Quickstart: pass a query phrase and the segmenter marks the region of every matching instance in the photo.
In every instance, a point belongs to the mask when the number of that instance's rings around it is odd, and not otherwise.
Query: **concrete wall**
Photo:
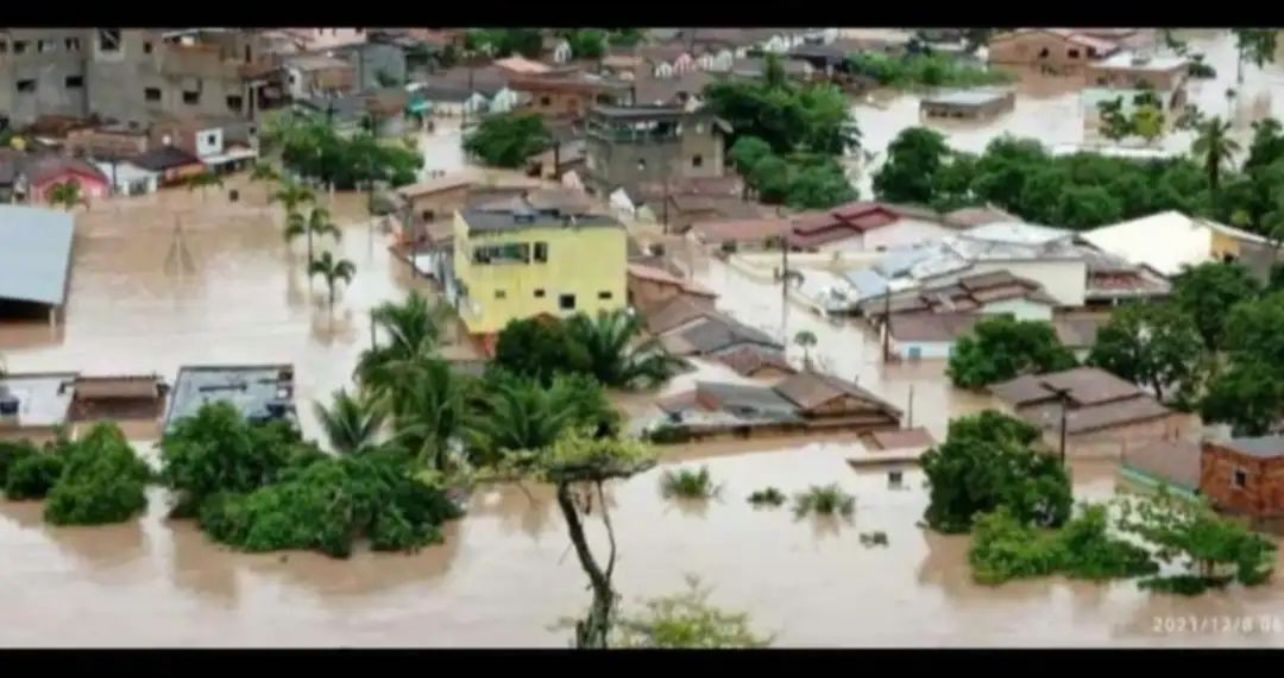
[[[1198,428],[1196,419],[1189,415],[1174,413],[1166,417],[1148,421],[1079,434],[1071,434],[1067,439],[1067,457],[1083,459],[1120,459],[1127,453],[1163,440],[1188,439]],[[1055,424],[1051,429],[1044,429],[1043,441],[1052,451],[1059,451],[1060,432]]]
[[[1034,320],[1051,322],[1053,315],[1053,308],[1047,304],[1043,304],[1024,299],[1008,299],[984,305],[979,311],[985,314],[1009,314],[1018,320]]]
[[[911,360],[913,355],[917,354],[918,359],[948,359],[952,353],[954,342],[935,342],[909,341],[899,342],[894,339],[890,341],[891,353],[905,360]]]
[[[1087,63],[1097,59],[1100,55],[1090,52],[1088,48],[1056,35],[1041,31],[1026,31],[1021,34],[991,43],[988,48],[989,52],[988,57],[990,63],[1007,66],[1048,66],[1063,74],[1080,72]]]
[[[592,134],[586,137],[586,167],[600,191],[616,185],[634,186],[640,183],[658,183],[666,179],[719,177],[724,175],[723,143],[720,132],[715,129],[708,119],[697,122],[684,122],[680,140],[661,142],[639,142],[609,141]],[[639,169],[639,161],[643,161],[646,165]],[[697,157],[701,164],[696,166]]]
[[[8,116],[11,125],[22,126],[30,124],[43,115],[84,116],[88,114],[85,64],[91,45],[92,30],[71,28],[57,29],[15,29],[0,30],[0,42],[5,43],[5,51],[0,54],[0,116]],[[28,81],[36,83],[34,92],[18,92],[18,83]],[[81,79],[80,87],[68,87],[68,77]],[[67,40],[79,41],[79,49],[68,49]],[[25,44],[24,53],[17,55],[15,42]],[[43,40],[47,49],[43,52],[38,48]]]

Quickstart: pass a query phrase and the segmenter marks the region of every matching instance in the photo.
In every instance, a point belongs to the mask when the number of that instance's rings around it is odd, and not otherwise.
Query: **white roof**
[[[0,205],[0,299],[17,300],[52,305],[61,305],[65,300],[74,230],[74,219],[69,212],[24,206]]]
[[[1179,68],[1187,64],[1187,59],[1177,56],[1158,56],[1144,55],[1133,52],[1119,52],[1106,59],[1096,62],[1094,66],[1101,69],[1118,69],[1161,72]]]
[[[1267,243],[1266,238],[1214,222],[1190,217],[1178,211],[1167,211],[1160,213],[1091,230],[1080,235],[1082,239],[1100,250],[1123,257],[1132,263],[1145,265],[1165,276],[1177,275],[1185,265],[1193,266],[1212,260],[1212,233],[1220,232],[1231,237],[1256,243]]]
[[[1041,246],[1070,237],[1071,232],[1067,230],[1013,221],[1000,221],[977,226],[967,230],[961,235],[967,239],[1026,246]]]
[[[119,161],[113,169],[112,163],[99,161],[93,164],[110,180],[114,176],[117,181],[131,182],[160,176],[158,172],[143,168],[126,161]]]

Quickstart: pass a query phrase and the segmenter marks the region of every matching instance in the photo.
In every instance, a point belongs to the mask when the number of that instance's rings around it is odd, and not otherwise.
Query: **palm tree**
[[[1219,116],[1214,116],[1202,125],[1192,146],[1192,152],[1202,163],[1208,176],[1210,189],[1215,193],[1218,189],[1222,169],[1230,166],[1233,154],[1240,149],[1240,144],[1229,136],[1230,123],[1222,121]]]
[[[336,282],[341,280],[346,284],[350,282],[355,272],[355,266],[351,261],[344,259],[335,260],[329,251],[322,253],[321,257],[311,263],[309,267],[309,276],[321,275],[325,279],[328,290],[328,305],[332,309],[335,296]]]
[[[356,371],[356,375],[363,388],[377,395],[387,394],[395,383],[401,370],[434,352],[438,344],[449,310],[444,306],[431,303],[417,291],[412,291],[403,303],[385,302],[371,311],[373,325],[390,338],[387,344],[369,348],[360,355]]]
[[[86,198],[82,195],[80,182],[76,178],[71,178],[66,181],[52,185],[46,195],[46,199],[51,206],[63,206],[69,211],[73,210],[77,205],[88,205]]]
[[[547,389],[534,380],[511,377],[496,379],[484,406],[467,429],[474,439],[469,448],[474,454],[487,455],[490,459],[474,461],[492,461],[507,452],[535,451],[548,447],[570,426],[600,426],[618,417],[598,386],[592,379],[574,376],[559,376]]]
[[[583,314],[577,314],[568,321],[568,333],[587,350],[590,360],[590,368],[595,378],[603,385],[620,388],[649,387],[662,383],[675,373],[681,361],[670,355],[654,337],[641,342],[636,341],[642,332],[642,322],[639,316],[623,308],[608,312],[600,312],[593,320]]]
[[[393,413],[396,442],[410,451],[417,460],[445,472],[450,443],[460,437],[470,423],[467,394],[467,381],[455,374],[449,364],[439,358],[421,356],[400,368],[388,405]]]
[[[286,242],[290,244],[297,236],[306,235],[307,241],[307,253],[309,265],[314,261],[313,237],[331,235],[337,241],[341,239],[341,231],[331,222],[328,210],[322,207],[314,207],[306,218],[300,213],[296,212],[288,213],[285,234]]]
[[[327,408],[319,402],[313,402],[314,411],[333,450],[341,454],[352,454],[368,449],[372,446],[385,418],[385,413],[363,397],[354,397],[341,388],[333,393],[331,406]]]
[[[279,188],[269,196],[269,203],[280,202],[284,208],[288,220],[289,216],[298,212],[299,208],[305,203],[315,204],[315,195],[311,190],[292,181],[287,180],[282,182]]]
[[[810,350],[817,345],[818,340],[815,334],[807,330],[802,330],[797,332],[794,338],[794,343],[804,349],[804,368],[810,371],[812,368]]]
[[[270,163],[263,161],[254,163],[248,178],[251,183],[264,182],[266,183],[279,182],[282,178],[275,166]],[[271,191],[269,187],[268,196],[268,202],[271,203]]]
[[[207,188],[214,186],[223,187],[224,183],[221,177],[209,170],[205,170],[188,178],[187,182],[188,190],[191,191],[200,190],[202,197],[202,203],[206,202]]]

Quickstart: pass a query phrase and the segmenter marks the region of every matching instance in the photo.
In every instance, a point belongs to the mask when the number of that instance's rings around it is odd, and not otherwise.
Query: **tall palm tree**
[[[804,349],[804,367],[808,370],[812,370],[811,349],[817,345],[818,340],[815,334],[807,330],[802,330],[797,332],[794,338],[794,343]]]
[[[341,231],[331,222],[329,211],[322,207],[314,207],[306,218],[299,212],[290,213],[287,217],[287,225],[284,233],[287,243],[291,242],[299,236],[306,236],[307,244],[307,253],[309,265],[314,261],[313,251],[314,253],[313,242],[314,236],[333,236],[336,241],[341,240]]]
[[[328,305],[332,309],[335,297],[336,283],[342,281],[346,284],[350,282],[355,272],[355,266],[351,261],[344,259],[335,259],[330,252],[326,251],[316,260],[309,265],[309,276],[321,275],[325,280],[328,290]]]
[[[363,388],[381,395],[387,393],[395,382],[399,371],[434,352],[440,340],[449,312],[445,306],[431,302],[417,291],[412,291],[403,303],[385,302],[371,311],[372,323],[388,337],[388,342],[363,351],[357,364],[356,375]]]
[[[270,163],[265,161],[259,161],[254,164],[248,178],[251,183],[263,182],[268,184],[281,181],[282,177],[276,167]],[[271,194],[272,192],[269,186],[268,191],[268,202],[271,203]]]
[[[188,178],[186,183],[189,191],[200,190],[202,198],[202,203],[206,202],[207,189],[212,186],[223,187],[224,183],[221,177],[209,170],[205,170]]]
[[[66,181],[52,185],[46,195],[46,199],[51,206],[64,206],[69,212],[79,205],[87,205],[87,199],[82,195],[80,182],[76,178],[71,178]]]
[[[1229,136],[1230,123],[1222,121],[1219,116],[1214,116],[1198,128],[1198,135],[1192,145],[1192,152],[1202,163],[1208,176],[1210,189],[1215,193],[1218,189],[1222,170],[1231,166],[1233,154],[1240,149],[1239,143]]]
[[[364,398],[351,396],[346,390],[342,388],[332,394],[332,405],[328,408],[318,401],[313,403],[314,411],[333,450],[341,454],[352,454],[368,449],[373,445],[386,416],[383,411]]]
[[[284,180],[276,191],[270,194],[269,203],[280,202],[284,208],[287,220],[291,214],[296,214],[301,206],[306,203],[315,204],[316,198],[313,191],[290,180]]]
[[[655,338],[637,342],[642,332],[642,322],[640,317],[625,308],[607,312],[601,312],[593,319],[580,313],[568,320],[568,330],[572,337],[587,350],[590,360],[590,368],[595,378],[604,385],[619,388],[649,387],[662,383],[675,373],[681,361],[666,352]]]
[[[446,470],[448,452],[452,441],[458,440],[470,424],[467,380],[454,373],[450,365],[441,359],[422,355],[403,366],[398,372],[398,380],[392,385],[393,393],[386,403],[393,414],[397,443],[410,451],[416,459],[442,471]]]
[[[599,425],[617,416],[598,385],[591,378],[561,376],[546,388],[533,380],[512,377],[495,380],[484,408],[473,420],[467,430],[473,439],[469,448],[472,453],[491,457],[480,461],[493,461],[506,452],[534,451],[548,447],[570,426]]]

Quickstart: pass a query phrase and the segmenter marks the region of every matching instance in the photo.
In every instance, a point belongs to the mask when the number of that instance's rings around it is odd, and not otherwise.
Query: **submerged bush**
[[[625,648],[702,649],[761,648],[771,644],[772,638],[759,636],[751,629],[748,614],[724,611],[708,603],[709,590],[701,586],[698,578],[688,577],[688,591],[647,601],[643,612],[622,615],[616,627],[615,646]]]
[[[11,500],[22,500],[43,499],[50,491],[63,471],[64,461],[60,455],[47,452],[40,452],[19,459],[9,468],[4,489],[6,497]]]
[[[441,488],[412,477],[407,468],[385,457],[370,455],[320,461],[290,473],[280,482],[244,494],[222,493],[211,497],[202,505],[199,517],[202,528],[216,540],[244,550],[256,552],[292,549],[318,550],[333,557],[348,557],[357,538],[368,538],[374,550],[409,550],[442,540],[440,527],[443,522],[462,514]]]
[[[24,440],[20,441],[0,441],[0,490],[7,484],[8,472],[18,461],[39,453],[39,449],[29,441]]]
[[[866,547],[877,546],[889,546],[889,541],[886,532],[882,531],[876,531],[872,532],[859,534],[860,543]]]
[[[812,486],[806,491],[797,495],[795,499],[795,515],[800,518],[810,513],[821,515],[840,515],[848,518],[854,513],[855,505],[855,497],[845,492],[836,483],[825,486]]]
[[[1188,574],[1161,577],[1154,577],[1143,580],[1138,583],[1139,587],[1156,592],[1190,596],[1199,595],[1211,589],[1224,589],[1233,578],[1228,576],[1210,577]]]
[[[756,506],[779,506],[786,502],[786,497],[781,491],[774,487],[767,487],[767,488],[755,491],[749,495],[748,502]]]
[[[689,469],[666,470],[661,477],[661,490],[664,497],[676,497],[688,499],[707,499],[717,494],[719,488],[714,485],[707,467],[701,467],[697,472]]]
[[[104,423],[97,425],[83,438],[72,444],[66,455],[66,461],[60,477],[49,493],[44,513],[46,520],[57,525],[114,523],[126,520],[146,508],[145,486],[152,475],[150,468],[138,457],[116,425]]]
[[[684,426],[664,423],[651,430],[646,436],[649,442],[660,444],[679,444],[689,442],[692,437],[689,430]]]

